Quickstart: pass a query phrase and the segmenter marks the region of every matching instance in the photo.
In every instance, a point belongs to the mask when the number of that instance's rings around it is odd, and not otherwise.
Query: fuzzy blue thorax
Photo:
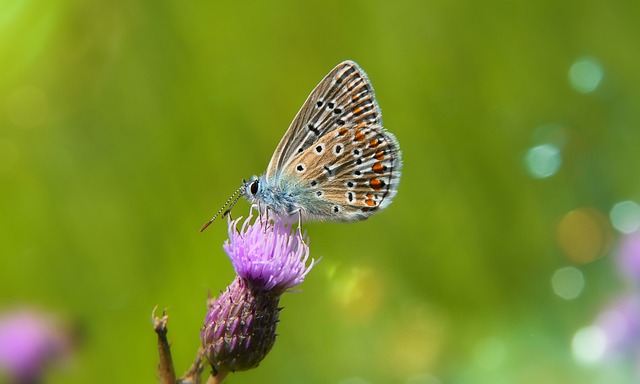
[[[269,185],[264,174],[259,177],[254,176],[244,184],[243,196],[253,205],[258,207],[261,214],[264,214],[266,209],[269,208],[269,214],[273,214],[281,218],[285,218],[294,216],[299,213],[302,213],[301,208],[298,202],[298,197],[294,190],[286,184]]]

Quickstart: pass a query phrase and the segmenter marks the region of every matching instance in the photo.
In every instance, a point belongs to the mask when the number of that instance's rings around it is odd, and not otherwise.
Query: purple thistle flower
[[[238,276],[249,281],[258,288],[268,291],[281,292],[301,284],[313,265],[305,266],[309,256],[309,249],[305,241],[288,225],[280,221],[263,223],[259,220],[251,225],[252,216],[248,216],[239,231],[235,228],[242,217],[234,221],[229,220],[229,238],[222,247],[229,257]]]
[[[62,359],[70,352],[71,341],[66,333],[47,315],[34,310],[26,309],[17,309],[0,315],[0,373],[4,373],[15,383],[35,383],[40,381],[49,365]]]
[[[279,221],[263,221],[259,219],[252,223],[253,218],[250,214],[238,231],[237,226],[241,218],[234,221],[229,220],[229,239],[224,243],[223,248],[231,260],[237,274],[236,278],[218,298],[210,301],[209,308],[201,334],[205,353],[215,373],[225,374],[229,372],[251,369],[258,365],[270,350],[275,342],[276,330],[280,309],[278,305],[281,294],[302,283],[304,279],[315,263],[312,259],[308,266],[309,250],[307,243],[292,226]]]

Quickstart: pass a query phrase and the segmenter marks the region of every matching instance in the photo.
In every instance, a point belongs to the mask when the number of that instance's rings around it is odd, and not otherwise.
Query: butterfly
[[[363,220],[388,206],[396,195],[401,174],[402,160],[398,142],[394,135],[383,128],[381,111],[375,97],[373,88],[365,72],[354,61],[344,61],[331,70],[311,93],[293,120],[277,147],[264,174],[243,181],[242,185],[225,204],[201,230],[210,225],[225,207],[229,206],[227,214],[241,195],[262,213],[272,214],[282,219],[296,218],[300,221],[330,221],[345,222]]]

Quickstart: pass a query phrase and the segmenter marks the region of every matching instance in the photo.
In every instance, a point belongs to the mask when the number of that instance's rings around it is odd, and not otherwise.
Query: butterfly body
[[[243,196],[253,205],[259,206],[261,211],[264,211],[263,207],[270,209],[270,214],[282,217],[294,216],[296,213],[301,212],[304,205],[304,190],[298,187],[293,183],[286,179],[276,185],[267,183],[264,175],[259,177],[255,176],[245,183]]]
[[[382,127],[382,116],[371,84],[365,72],[353,61],[344,61],[335,67],[313,90],[297,114],[278,145],[264,174],[246,181],[224,206],[235,203],[234,195],[240,193],[263,214],[290,220],[311,221],[356,221],[366,219],[374,213],[387,207],[396,195],[402,167],[401,153],[396,138]],[[202,229],[206,228],[215,218],[217,214]]]

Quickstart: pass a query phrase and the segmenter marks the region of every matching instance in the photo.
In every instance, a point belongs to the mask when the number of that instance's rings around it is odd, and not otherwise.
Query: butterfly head
[[[249,180],[243,180],[242,191],[242,195],[252,204],[258,201],[260,194],[261,196],[263,183],[260,177],[256,176],[252,176]]]
[[[271,208],[273,210],[278,211],[278,203],[274,198],[274,193],[273,189],[268,187],[264,175],[262,176],[254,176],[247,180],[243,180],[242,190],[242,194],[250,203],[253,207],[257,208],[260,213],[264,213],[267,208]]]

